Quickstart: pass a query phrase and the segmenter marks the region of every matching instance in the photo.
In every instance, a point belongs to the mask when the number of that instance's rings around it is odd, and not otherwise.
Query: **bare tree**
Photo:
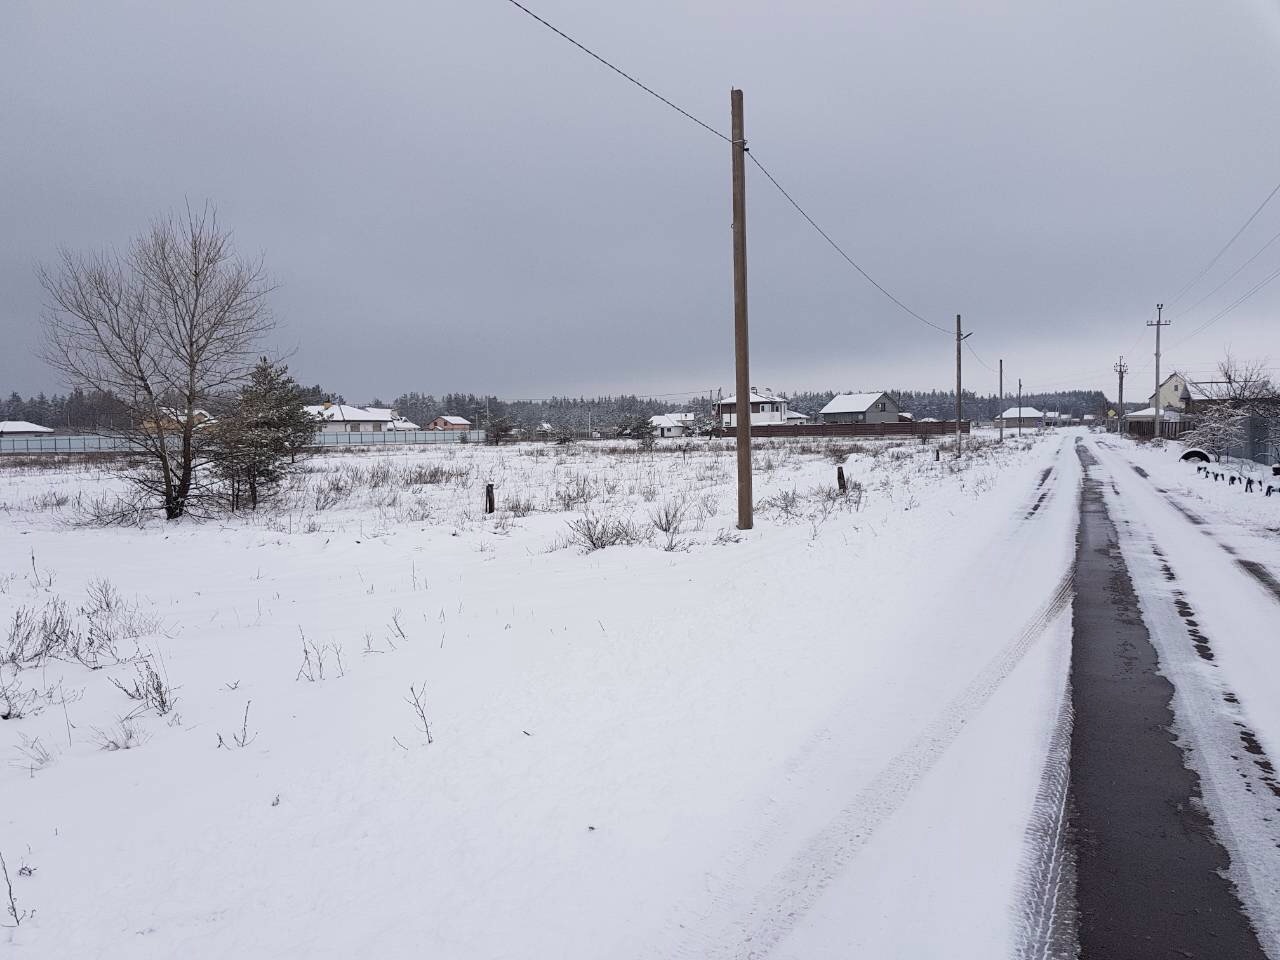
[[[156,220],[124,253],[79,254],[63,249],[54,268],[39,267],[38,276],[50,300],[44,326],[44,359],[78,388],[112,394],[123,406],[128,424],[113,432],[144,459],[147,469],[129,476],[149,495],[161,501],[168,520],[183,516],[201,489],[202,471],[214,444],[200,429],[206,410],[242,385],[258,356],[257,344],[274,326],[265,300],[273,287],[264,274],[261,260],[249,261],[235,256],[229,231],[220,226],[215,209],[209,206]]]
[[[1280,392],[1270,378],[1265,360],[1253,361],[1241,361],[1228,354],[1218,365],[1213,380],[1199,382],[1195,385],[1203,395],[1199,402],[1220,406],[1228,406],[1247,415],[1266,416],[1275,413],[1280,407]]]

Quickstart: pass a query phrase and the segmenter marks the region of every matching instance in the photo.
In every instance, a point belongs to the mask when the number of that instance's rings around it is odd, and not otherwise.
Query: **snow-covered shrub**
[[[652,534],[627,518],[619,518],[609,514],[600,515],[587,511],[581,518],[569,522],[569,542],[583,548],[588,552],[618,545],[633,545],[646,542]]]
[[[113,726],[105,729],[99,728],[93,728],[94,736],[94,742],[103,750],[112,752],[131,749],[139,746],[146,741],[147,735],[137,727],[134,716],[129,715],[118,718]]]
[[[136,674],[129,686],[115,678],[111,678],[111,683],[132,700],[139,701],[146,707],[154,710],[159,716],[165,716],[171,713],[176,705],[177,699],[169,682],[154,667],[149,659],[144,659],[141,664],[135,666]]]

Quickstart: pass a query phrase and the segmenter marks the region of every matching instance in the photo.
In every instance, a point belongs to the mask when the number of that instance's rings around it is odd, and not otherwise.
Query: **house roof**
[[[392,423],[393,429],[403,431],[417,431],[421,429],[419,425],[403,417],[393,416]]]
[[[332,404],[328,405],[309,405],[304,408],[307,412],[327,421],[344,422],[389,422],[393,419],[391,410],[386,408],[363,408],[341,404]]]
[[[437,419],[453,425],[470,425],[471,422],[467,419],[459,416],[449,415],[441,415],[435,419]]]
[[[53,429],[25,421],[0,421],[0,435],[18,433],[52,433]]]
[[[175,407],[161,407],[160,410],[162,414],[176,421],[181,421],[185,420],[185,411]],[[192,416],[198,421],[202,419],[207,421],[214,419],[208,411],[202,408],[192,408]]]
[[[753,391],[749,395],[749,403],[786,403],[785,398],[768,395],[762,395]],[[729,396],[718,402],[717,405],[725,405],[736,404],[736,396]]]
[[[1040,411],[1033,407],[1017,407],[1008,409],[1001,415],[1001,419],[1040,419],[1043,415]]]
[[[1132,420],[1137,419],[1141,420],[1146,419],[1155,420],[1155,410],[1152,406],[1137,411],[1131,412],[1125,415],[1127,419]],[[1182,415],[1179,411],[1167,409],[1164,412],[1164,421],[1178,421],[1182,419]]]
[[[807,420],[811,418],[809,416],[798,411],[789,410],[786,415],[786,420]]]
[[[819,412],[823,414],[865,413],[886,394],[881,392],[837,395]]]
[[[672,428],[684,426],[684,423],[676,418],[676,415],[655,415],[650,417],[650,424],[656,428]]]

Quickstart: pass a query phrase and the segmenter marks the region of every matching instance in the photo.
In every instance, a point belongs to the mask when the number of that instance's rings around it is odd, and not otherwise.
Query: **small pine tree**
[[[260,501],[287,476],[303,447],[314,439],[318,424],[316,418],[304,409],[304,393],[283,364],[273,364],[264,356],[254,368],[238,399],[238,405],[228,416],[218,421],[217,467],[229,484],[229,500],[232,511],[246,505],[255,511]]]

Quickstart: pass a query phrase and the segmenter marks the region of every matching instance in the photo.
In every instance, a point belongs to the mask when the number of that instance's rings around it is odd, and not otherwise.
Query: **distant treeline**
[[[368,405],[394,408],[403,416],[424,426],[439,415],[463,416],[482,428],[488,421],[502,419],[518,427],[534,432],[544,422],[556,430],[610,432],[632,418],[684,410],[710,414],[712,397],[671,401],[631,395],[553,398],[544,400],[508,400],[469,393],[449,393],[439,396],[409,391],[389,403],[375,397]],[[63,431],[109,429],[122,418],[121,406],[108,394],[90,394],[76,390],[66,395],[39,394],[25,399],[16,392],[0,403],[0,420],[25,420]],[[1101,391],[1072,390],[1049,393],[1023,393],[1023,405],[1079,417],[1085,414],[1104,415],[1111,406]],[[931,417],[944,420],[954,417],[954,391],[890,390],[903,409],[918,418]],[[965,419],[989,420],[1017,402],[1014,396],[979,395],[966,392],[962,399]],[[814,418],[838,391],[806,392],[790,393],[790,408]],[[346,402],[343,396],[316,385],[303,389],[306,403]],[[1126,404],[1131,410],[1142,404]]]

